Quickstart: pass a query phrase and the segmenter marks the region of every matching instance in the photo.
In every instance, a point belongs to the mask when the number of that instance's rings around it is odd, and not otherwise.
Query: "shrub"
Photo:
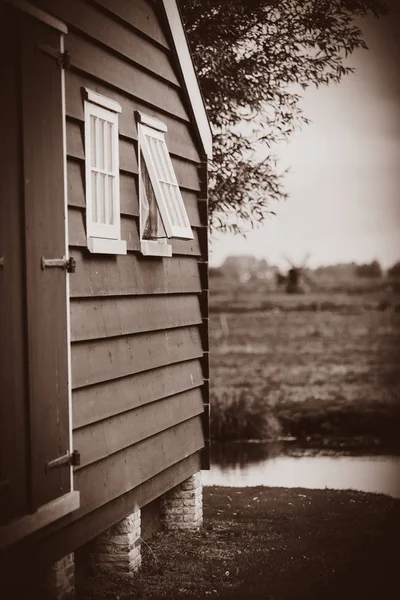
[[[268,403],[264,399],[255,396],[248,390],[237,390],[224,391],[218,395],[215,394],[212,399],[211,426],[211,435],[212,439],[221,441],[259,439],[268,440],[275,439],[283,433],[279,422],[269,409]]]

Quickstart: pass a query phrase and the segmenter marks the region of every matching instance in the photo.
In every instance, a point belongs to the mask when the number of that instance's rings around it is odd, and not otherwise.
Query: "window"
[[[85,147],[86,169],[86,218],[88,247],[91,252],[119,254],[126,254],[126,242],[121,240],[120,219],[119,162],[118,131],[118,114],[122,110],[118,103],[86,88],[85,113]]]
[[[139,152],[139,188],[141,249],[143,254],[161,256],[171,256],[172,252],[171,247],[166,241],[170,238],[176,238],[190,240],[194,238],[165,140],[165,135],[167,128],[164,123],[137,112],[138,124]]]

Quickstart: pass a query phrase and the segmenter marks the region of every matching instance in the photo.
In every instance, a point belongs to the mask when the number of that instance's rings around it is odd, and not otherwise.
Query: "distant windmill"
[[[286,293],[291,294],[298,294],[305,293],[307,287],[313,287],[314,283],[311,278],[307,275],[306,270],[310,256],[307,252],[304,258],[300,265],[296,265],[287,256],[283,256],[290,266],[287,275],[285,279],[286,287]],[[304,287],[304,281],[307,284]]]

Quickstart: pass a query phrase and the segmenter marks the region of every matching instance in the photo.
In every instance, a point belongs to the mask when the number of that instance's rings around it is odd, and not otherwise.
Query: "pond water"
[[[353,489],[368,492],[381,493],[400,498],[400,456],[345,453],[325,449],[311,450],[292,442],[264,443],[246,443],[213,444],[211,454],[212,466],[210,471],[203,471],[203,482],[205,486],[215,485],[239,487],[250,486],[259,486],[298,487],[318,489],[328,488],[335,489]]]

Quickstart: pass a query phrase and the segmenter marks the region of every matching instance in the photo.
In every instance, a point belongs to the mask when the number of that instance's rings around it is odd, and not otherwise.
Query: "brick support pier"
[[[94,539],[90,546],[90,561],[93,567],[105,571],[129,575],[135,573],[139,568],[141,564],[141,511],[137,510],[108,530]]]
[[[72,553],[65,556],[54,564],[45,575],[42,585],[42,598],[49,600],[71,600],[75,598],[75,571],[74,554]]]
[[[163,521],[165,528],[171,530],[176,529],[189,530],[199,530],[203,522],[202,488],[201,475],[199,471],[165,494],[163,501]]]

